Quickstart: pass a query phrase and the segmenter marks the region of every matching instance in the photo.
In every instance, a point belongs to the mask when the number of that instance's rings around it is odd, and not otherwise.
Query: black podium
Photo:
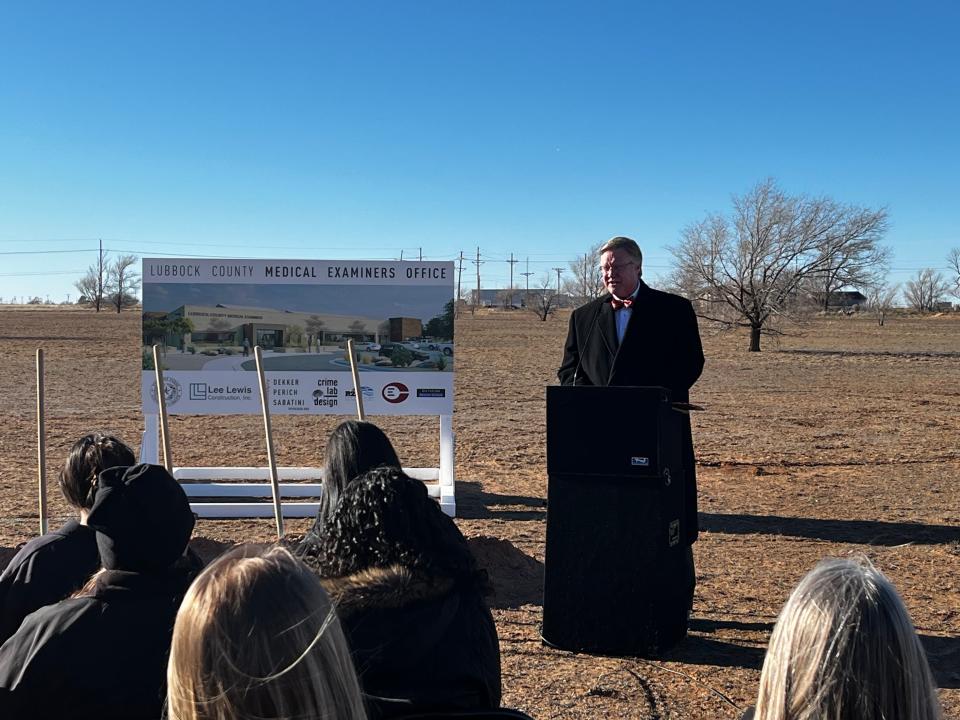
[[[686,543],[680,415],[672,409],[669,390],[659,387],[552,386],[547,388],[547,448],[548,494],[542,638],[549,645],[568,650],[620,655],[656,656],[685,637],[695,581],[691,548]]]

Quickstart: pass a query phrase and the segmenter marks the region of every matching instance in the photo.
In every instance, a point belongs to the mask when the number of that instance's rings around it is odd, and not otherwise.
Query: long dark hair
[[[334,429],[329,437],[325,452],[323,487],[318,519],[321,523],[330,517],[339,500],[342,491],[351,480],[376,467],[385,466],[400,468],[401,464],[396,452],[390,441],[381,429],[372,423],[351,420],[343,422]]]
[[[136,458],[131,448],[114,436],[97,432],[85,435],[74,443],[60,472],[59,481],[60,488],[67,502],[79,509],[90,509],[93,504],[97,478],[103,470],[119,466],[128,467],[136,464]]]
[[[338,504],[324,526],[324,531],[305,560],[322,578],[342,577],[375,568],[385,568],[398,565],[420,576],[449,579],[461,587],[473,587],[483,592],[488,591],[486,573],[479,570],[465,538],[455,524],[429,496],[422,481],[411,479],[396,467],[381,467],[372,470],[349,483],[343,490]]]

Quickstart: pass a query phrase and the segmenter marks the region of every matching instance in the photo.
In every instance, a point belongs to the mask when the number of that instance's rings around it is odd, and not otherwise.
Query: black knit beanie
[[[157,571],[169,567],[182,555],[189,541],[195,522],[186,494],[175,479],[161,465],[139,464],[129,467],[118,467],[105,470],[99,475],[94,502],[86,524],[96,531],[97,542],[103,567],[107,569],[138,571]]]

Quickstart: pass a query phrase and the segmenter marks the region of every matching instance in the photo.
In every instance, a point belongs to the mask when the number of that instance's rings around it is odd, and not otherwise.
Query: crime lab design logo
[[[171,377],[164,377],[164,394],[167,405],[174,405],[179,401],[182,395],[182,388],[179,382],[175,379]],[[158,402],[156,384],[152,383],[150,387],[150,393],[155,403]]]
[[[361,386],[361,391],[362,397],[367,398],[372,398],[374,393],[373,387],[367,386]],[[357,396],[355,391],[353,388],[345,390],[344,395],[351,398]]]
[[[409,390],[407,386],[399,382],[392,382],[384,386],[381,393],[384,400],[394,404],[400,403],[406,400],[409,395]]]
[[[419,398],[445,398],[445,389],[441,388],[418,388],[415,395]]]
[[[322,378],[316,382],[318,386],[312,393],[314,406],[321,407],[337,407],[339,402],[339,394],[338,381],[333,379],[326,378]]]

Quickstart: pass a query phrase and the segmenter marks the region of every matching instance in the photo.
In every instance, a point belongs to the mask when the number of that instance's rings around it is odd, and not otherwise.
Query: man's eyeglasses
[[[636,262],[632,262],[628,263],[611,265],[602,264],[600,268],[604,274],[615,275],[623,272],[630,267],[636,266]]]

